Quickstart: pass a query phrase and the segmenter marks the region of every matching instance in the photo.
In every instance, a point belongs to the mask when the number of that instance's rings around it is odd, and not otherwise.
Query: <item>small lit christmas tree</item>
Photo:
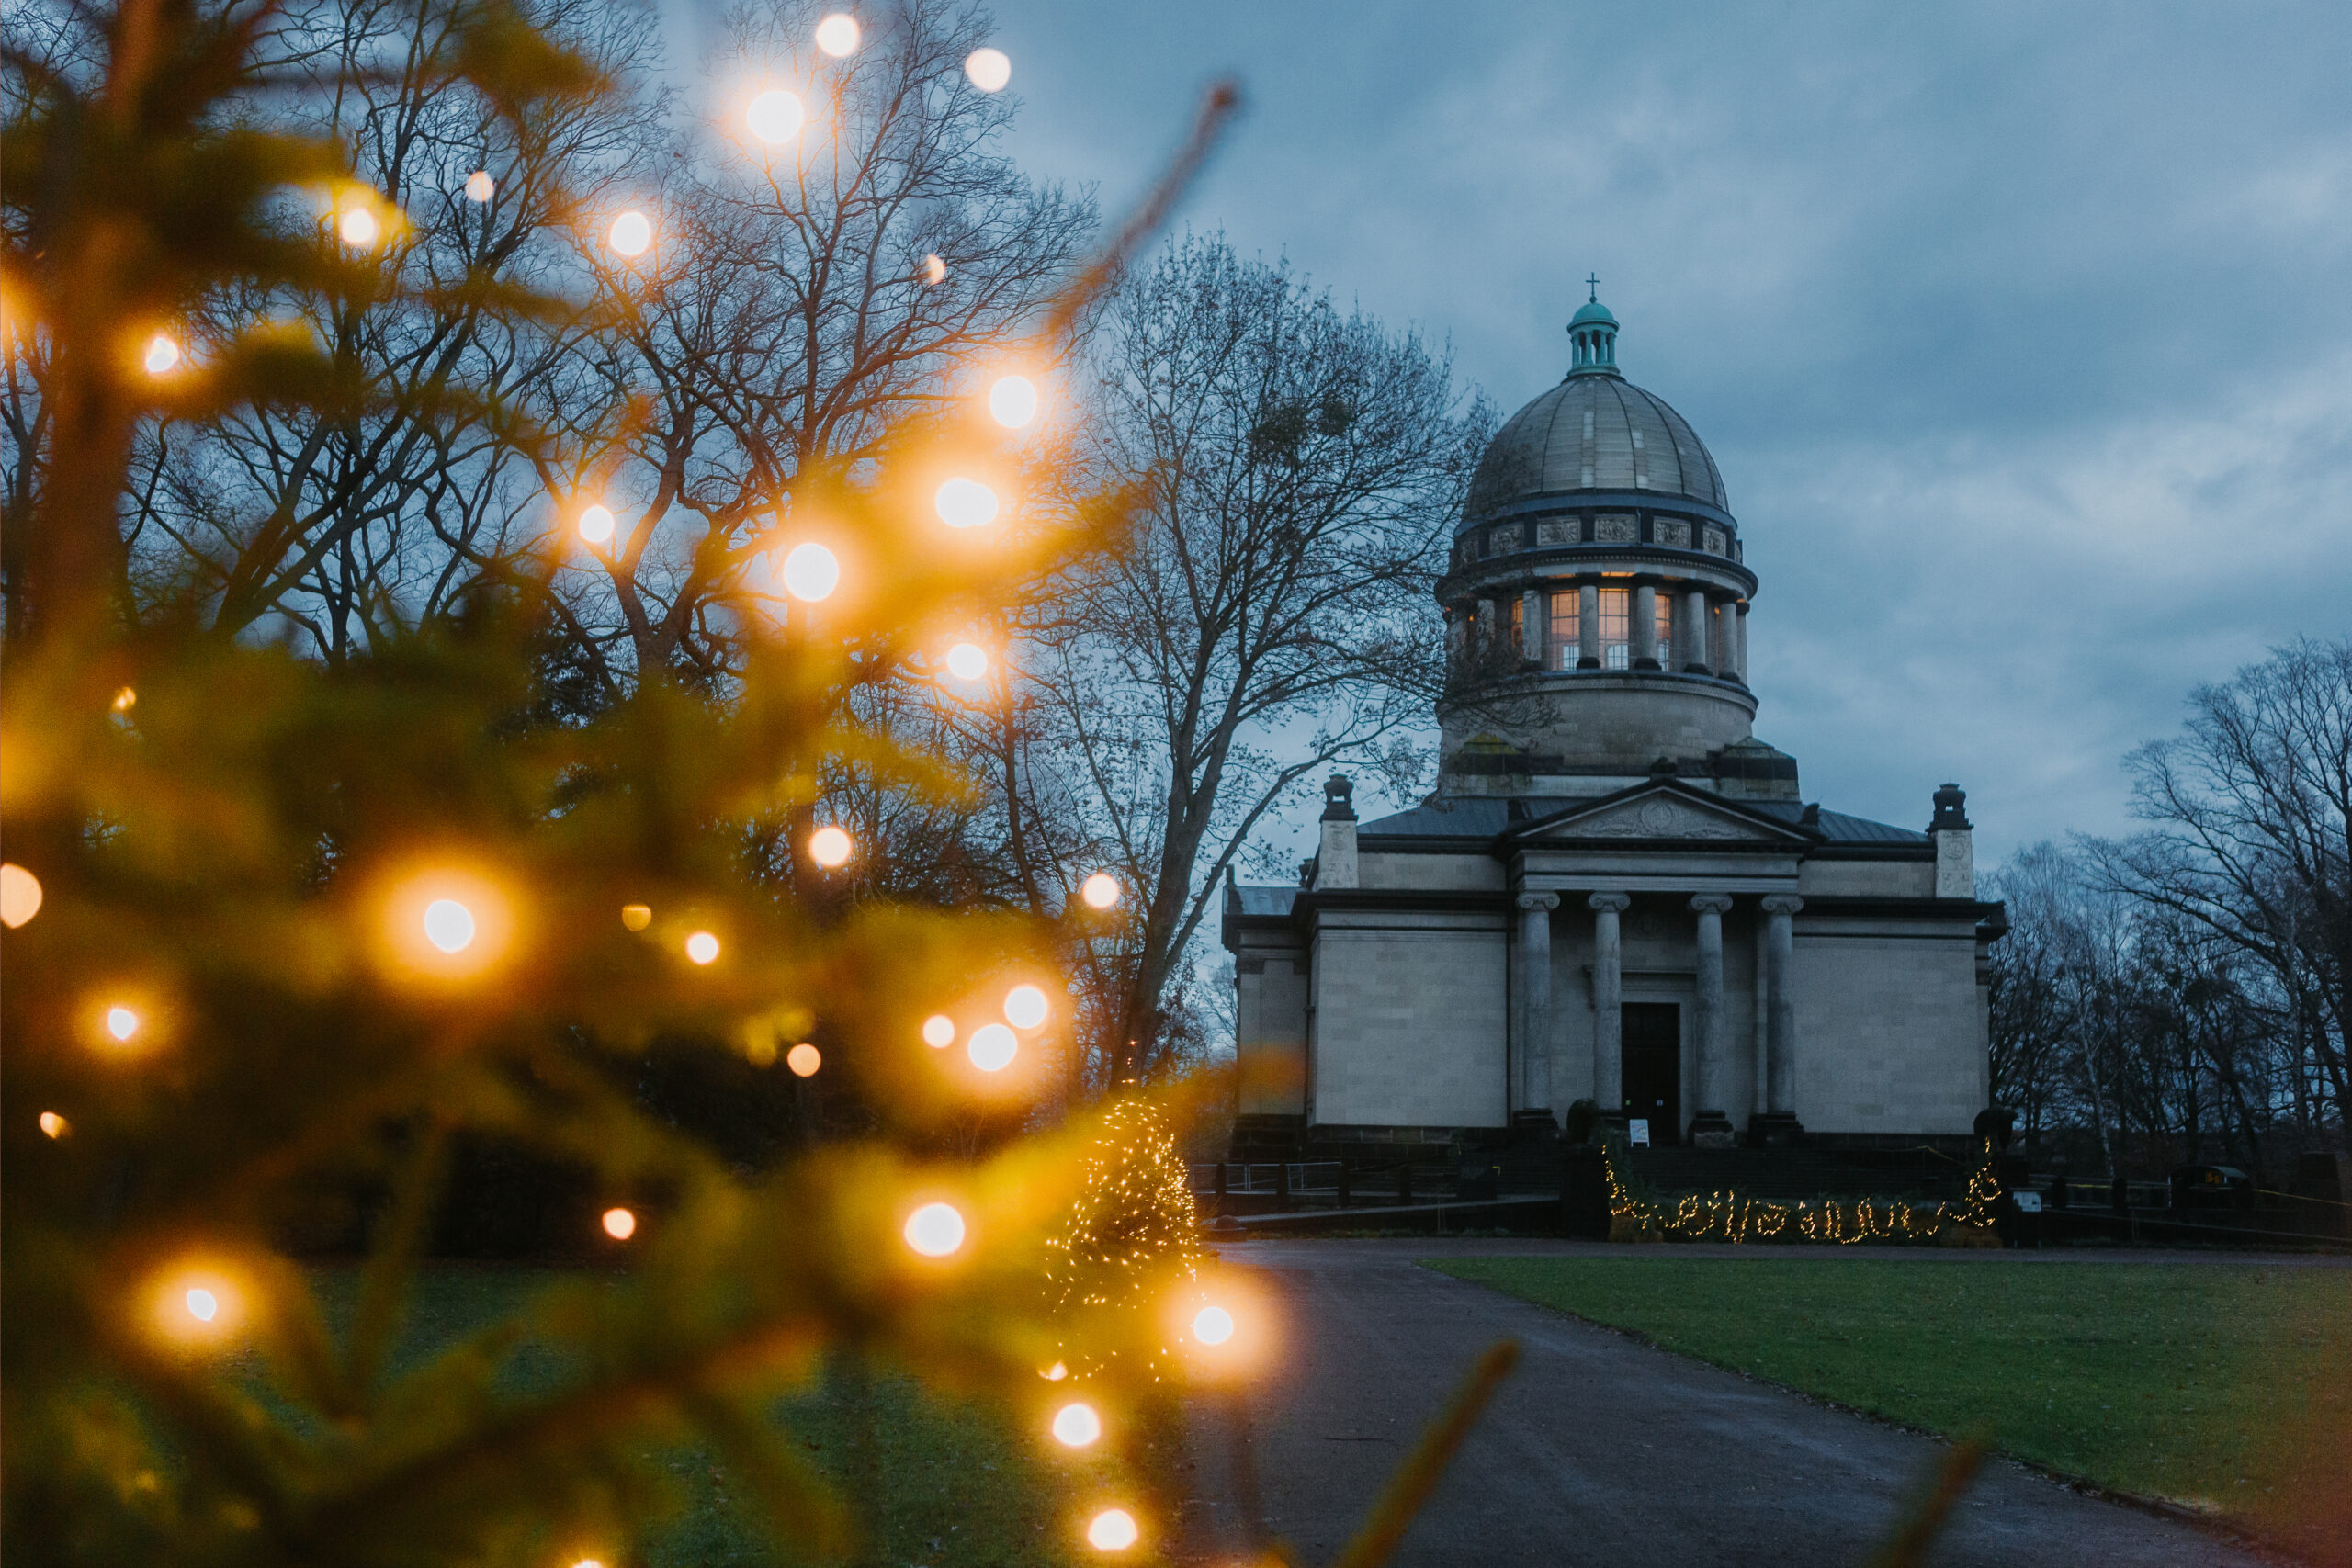
[[[1099,1134],[1080,1156],[1080,1191],[1058,1231],[1048,1240],[1054,1314],[1062,1329],[1063,1360],[1072,1373],[1084,1377],[1117,1364],[1121,1358],[1163,1357],[1161,1326],[1154,1315],[1174,1288],[1195,1278],[1204,1258],[1196,1208],[1185,1167],[1165,1114],[1150,1100],[1132,1092],[1111,1100],[1102,1115]]]

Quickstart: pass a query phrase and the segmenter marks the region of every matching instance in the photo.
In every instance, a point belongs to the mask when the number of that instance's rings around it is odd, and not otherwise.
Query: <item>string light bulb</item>
[[[935,1049],[944,1049],[954,1043],[957,1032],[954,1021],[945,1014],[934,1014],[925,1020],[921,1028],[921,1037],[926,1044]]]
[[[983,526],[995,521],[1001,513],[1001,502],[994,491],[979,481],[957,476],[947,479],[938,487],[934,496],[934,505],[937,515],[949,527],[963,529]]]
[[[486,204],[491,201],[495,194],[495,183],[492,175],[485,170],[477,170],[470,175],[465,184],[464,192],[469,199],[478,204]]]
[[[340,216],[337,224],[337,234],[345,244],[356,249],[365,249],[374,246],[380,235],[380,225],[374,212],[363,206],[355,206],[345,209]]]
[[[605,1211],[601,1217],[602,1227],[607,1235],[617,1241],[628,1241],[633,1236],[638,1227],[638,1219],[632,1211],[625,1207],[616,1206]]]
[[[717,959],[721,950],[719,939],[714,933],[707,931],[696,931],[684,939],[684,951],[690,961],[699,966],[707,966]]]
[[[974,643],[961,642],[951,647],[945,658],[946,672],[956,680],[967,683],[979,682],[988,672],[989,661],[987,651]]]
[[[926,254],[922,266],[922,275],[925,283],[935,287],[944,281],[947,269],[944,260],[934,253]]]
[[[39,1115],[38,1123],[43,1134],[52,1140],[62,1140],[71,1134],[71,1125],[65,1117],[52,1111],[45,1111]]]
[[[797,545],[784,557],[780,576],[786,592],[794,598],[809,603],[820,602],[832,595],[839,584],[842,571],[837,558],[826,546],[811,541]]]
[[[641,932],[649,927],[652,920],[653,911],[650,905],[639,903],[632,903],[622,907],[620,917],[625,929],[634,932]]]
[[[836,12],[826,16],[815,28],[815,40],[820,51],[833,58],[843,58],[854,51],[861,41],[862,30],[855,18],[844,13]]]
[[[28,869],[14,863],[0,863],[0,924],[10,930],[21,928],[37,915],[43,902],[44,893],[39,878]]]
[[[1117,880],[1106,873],[1097,872],[1085,879],[1080,887],[1081,899],[1090,907],[1099,910],[1109,909],[1117,904],[1121,896],[1121,888]]]
[[[1038,410],[1040,399],[1037,388],[1028,378],[1017,374],[998,378],[988,389],[987,402],[990,414],[999,424],[1011,429],[1023,428],[1032,423]]]
[[[1053,1418],[1050,1428],[1053,1437],[1067,1447],[1076,1448],[1090,1446],[1102,1437],[1102,1427],[1099,1415],[1091,1406],[1082,1402],[1076,1402],[1061,1406]]]
[[[616,517],[609,508],[600,502],[589,504],[582,511],[576,524],[576,530],[582,540],[593,545],[602,545],[611,541],[616,531]]]
[[[991,47],[984,47],[970,52],[965,62],[965,72],[971,83],[982,92],[991,94],[1001,90],[1008,85],[1012,69],[1010,58],[1001,51]]]
[[[615,218],[608,230],[607,245],[623,258],[633,259],[642,255],[650,248],[654,234],[652,221],[642,212],[633,209],[623,211]]]
[[[142,364],[148,375],[159,377],[169,373],[181,363],[182,351],[177,342],[166,333],[157,333],[151,337],[143,352]]]
[[[821,868],[833,869],[845,864],[854,854],[854,845],[850,835],[841,828],[830,825],[817,829],[810,836],[807,845],[811,857]]]
[[[424,908],[422,919],[423,930],[428,942],[442,953],[454,955],[464,951],[473,943],[479,929],[473,912],[464,904],[453,898],[440,898],[432,901]]]
[[[950,1256],[963,1246],[967,1231],[966,1222],[960,1212],[947,1202],[933,1202],[918,1207],[904,1223],[903,1236],[908,1246],[918,1254],[931,1258]]]
[[[1132,1515],[1125,1510],[1114,1507],[1099,1512],[1090,1523],[1087,1534],[1088,1543],[1099,1551],[1112,1551],[1126,1550],[1136,1544],[1140,1535],[1139,1529]]]
[[[1212,1304],[1202,1309],[1193,1319],[1192,1327],[1193,1336],[1199,1343],[1209,1346],[1222,1345],[1231,1339],[1236,1330],[1235,1321],[1228,1311],[1221,1306]]]
[[[128,1043],[138,1032],[142,1021],[138,1012],[127,1005],[116,1004],[108,1008],[104,1018],[104,1025],[107,1033],[118,1043]]]
[[[753,96],[746,110],[747,124],[754,136],[763,142],[774,145],[787,141],[797,136],[807,119],[806,108],[799,96],[786,89],[770,89]]]
[[[1023,984],[1013,987],[1007,994],[1001,1005],[1006,1021],[1020,1030],[1035,1030],[1044,1024],[1050,1012],[1050,1004],[1044,991],[1035,985]]]
[[[1012,1030],[1000,1023],[989,1023],[975,1029],[967,1045],[967,1056],[975,1066],[985,1072],[998,1072],[1010,1066],[1017,1055],[1018,1042]]]
[[[805,1078],[814,1076],[822,1065],[820,1049],[811,1043],[802,1043],[792,1047],[786,1056],[786,1066],[795,1076]]]

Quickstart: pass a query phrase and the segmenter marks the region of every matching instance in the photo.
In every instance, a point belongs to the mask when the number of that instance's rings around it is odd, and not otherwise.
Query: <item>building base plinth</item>
[[[1767,1112],[1752,1115],[1749,1121],[1747,1141],[1749,1146],[1758,1148],[1792,1148],[1804,1146],[1804,1130],[1793,1112]]]
[[[1728,1118],[1721,1111],[1700,1111],[1690,1125],[1688,1142],[1692,1146],[1701,1148],[1729,1149],[1736,1146],[1737,1136]]]

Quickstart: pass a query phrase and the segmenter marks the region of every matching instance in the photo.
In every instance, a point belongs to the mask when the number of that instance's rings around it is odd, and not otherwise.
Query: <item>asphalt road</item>
[[[1945,1453],[1936,1441],[1826,1407],[1414,1265],[1418,1258],[1570,1248],[1491,1241],[1253,1242],[1222,1247],[1226,1262],[1262,1270],[1286,1314],[1281,1365],[1257,1390],[1247,1422],[1267,1526],[1308,1566],[1333,1562],[1423,1427],[1480,1352],[1501,1337],[1518,1339],[1523,1357],[1391,1561],[1401,1565],[1605,1564],[1611,1567],[1861,1563]],[[2202,1568],[2267,1562],[2180,1522],[2075,1492],[2013,1463],[1985,1465],[1929,1560],[1939,1568]],[[1228,1409],[1205,1404],[1194,1412],[1183,1530],[1185,1553],[1200,1562],[1241,1562],[1248,1543],[1232,1453],[1237,1424]]]

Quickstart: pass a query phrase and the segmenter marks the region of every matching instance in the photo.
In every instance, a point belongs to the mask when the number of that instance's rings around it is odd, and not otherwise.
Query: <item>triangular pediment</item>
[[[1800,829],[1770,821],[1683,786],[1662,783],[1567,809],[1527,826],[1519,836],[1527,840],[1592,840],[1740,842],[1790,846],[1804,845],[1809,837]]]

